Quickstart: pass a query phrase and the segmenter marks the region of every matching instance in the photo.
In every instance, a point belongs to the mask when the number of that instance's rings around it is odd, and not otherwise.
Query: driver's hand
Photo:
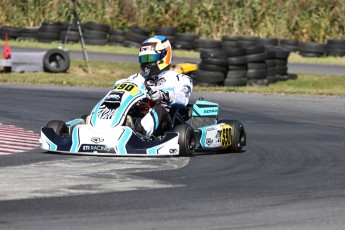
[[[168,102],[169,100],[169,94],[166,92],[159,90],[154,90],[151,94],[150,96],[152,101],[161,101]]]

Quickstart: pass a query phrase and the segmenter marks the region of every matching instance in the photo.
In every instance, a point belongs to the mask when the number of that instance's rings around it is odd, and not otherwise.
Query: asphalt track
[[[337,97],[273,95],[228,93],[194,93],[192,101],[201,96],[209,100],[219,102],[222,108],[221,117],[241,120],[246,129],[248,138],[247,145],[242,153],[204,154],[189,158],[119,158],[49,154],[37,149],[27,152],[0,157],[0,229],[36,229],[248,229],[344,229],[345,223],[345,120],[345,97]],[[68,120],[89,112],[99,98],[103,96],[107,89],[89,89],[74,87],[58,87],[0,84],[0,123],[11,124],[38,132],[40,128],[52,119]]]

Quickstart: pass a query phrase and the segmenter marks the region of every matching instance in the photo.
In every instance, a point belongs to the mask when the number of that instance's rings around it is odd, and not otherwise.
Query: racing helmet
[[[169,41],[166,37],[162,36],[155,36],[145,40],[141,45],[139,52],[139,60],[140,66],[142,71],[145,76],[151,76],[159,74],[163,70],[167,68],[171,65],[172,59],[172,50],[171,45]]]

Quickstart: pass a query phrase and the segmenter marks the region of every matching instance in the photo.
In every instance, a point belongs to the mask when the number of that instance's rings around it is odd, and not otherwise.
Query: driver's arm
[[[174,105],[181,105],[185,106],[188,104],[191,94],[193,86],[191,78],[188,76],[183,74],[179,74],[177,77],[178,80],[175,85],[174,90],[170,91],[169,92],[169,104]]]

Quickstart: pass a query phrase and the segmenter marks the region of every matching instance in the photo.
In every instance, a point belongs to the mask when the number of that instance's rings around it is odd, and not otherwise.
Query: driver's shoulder
[[[178,81],[183,78],[188,78],[188,76],[184,74],[171,70],[168,70],[161,73],[163,74],[161,76],[167,79],[176,79]]]

